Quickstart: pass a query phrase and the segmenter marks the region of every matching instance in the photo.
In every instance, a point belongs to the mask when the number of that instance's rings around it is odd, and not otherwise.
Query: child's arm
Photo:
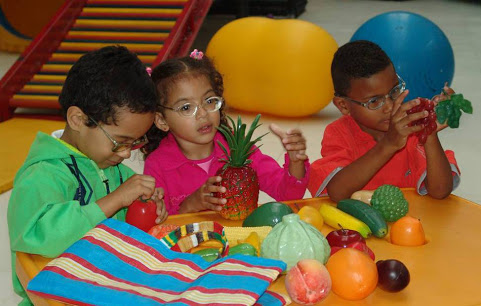
[[[326,188],[331,199],[336,202],[350,197],[352,193],[363,188],[372,178],[392,157],[397,151],[405,146],[409,135],[422,129],[422,126],[409,126],[410,122],[423,118],[427,116],[427,112],[420,112],[407,115],[406,111],[419,104],[419,100],[414,100],[401,104],[408,93],[406,90],[394,103],[389,129],[382,138],[378,140],[375,146],[365,154],[338,172],[329,182]]]
[[[453,186],[453,178],[450,164],[443,149],[438,137],[438,132],[447,127],[447,124],[442,124],[437,123],[438,127],[436,131],[429,135],[424,145],[426,156],[426,175],[425,184],[428,194],[432,196],[433,198],[442,199],[446,197],[452,192]],[[448,97],[455,92],[445,84],[442,94],[436,96],[432,99],[435,104],[448,98]]]
[[[273,133],[279,137],[283,145],[289,156],[289,173],[298,179],[301,179],[305,177],[306,170],[304,161],[305,162],[308,158],[305,151],[306,149],[306,141],[302,133],[299,129],[292,129],[285,131],[278,126],[274,124],[270,124],[269,128]]]
[[[184,200],[180,205],[178,213],[180,214],[185,213],[196,212],[204,210],[209,210],[220,211],[222,207],[227,201],[226,199],[214,197],[214,193],[218,192],[222,193],[226,193],[226,188],[220,186],[214,185],[223,179],[219,176],[214,176],[209,178],[208,178],[206,182],[192,194],[186,198]]]

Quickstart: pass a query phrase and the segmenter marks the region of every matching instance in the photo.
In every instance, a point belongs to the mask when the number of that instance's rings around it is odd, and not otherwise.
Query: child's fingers
[[[296,155],[296,157],[299,161],[300,160],[304,161],[308,159],[308,157],[306,153],[305,155],[305,151],[299,151]]]
[[[407,88],[398,98],[393,101],[393,108],[391,114],[396,114],[400,108],[403,104],[402,104],[404,100],[407,96],[409,94],[409,90]]]
[[[306,143],[304,142],[298,142],[300,143],[295,143],[287,144],[285,147],[287,151],[298,151],[305,150],[306,148]]]
[[[269,126],[270,131],[279,137],[281,139],[285,138],[287,135],[285,131],[277,125],[273,123],[272,122]]]
[[[401,128],[407,126],[412,122],[426,117],[430,114],[429,113],[428,111],[422,111],[416,113],[410,114],[406,116],[397,122],[396,124],[398,124],[400,129]]]
[[[407,111],[418,105],[419,105],[420,102],[419,99],[414,99],[402,104],[394,114],[393,116],[392,114],[392,120],[394,123],[399,121],[407,116]]]

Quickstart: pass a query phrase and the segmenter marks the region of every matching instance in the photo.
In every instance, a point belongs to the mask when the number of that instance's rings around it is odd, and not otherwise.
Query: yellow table
[[[476,305],[481,304],[481,220],[481,206],[459,197],[452,195],[443,200],[435,200],[427,196],[421,197],[412,189],[402,190],[410,205],[409,214],[420,219],[423,225],[428,241],[426,245],[418,247],[403,247],[390,244],[387,237],[383,239],[369,238],[366,242],[375,253],[376,260],[385,259],[397,259],[403,262],[410,271],[411,281],[408,287],[399,293],[388,293],[378,288],[368,297],[362,301],[351,302],[340,298],[332,293],[321,303],[325,305]],[[41,256],[22,253],[17,253],[17,272],[24,287],[50,260]],[[227,226],[238,226],[242,222],[225,220],[212,211],[199,213],[170,216],[166,222],[168,224],[183,224],[202,221],[213,220]],[[297,211],[295,203],[300,207],[307,205],[318,207],[323,203],[334,204],[328,198],[318,198],[286,202]],[[53,301],[42,299],[29,293],[36,305],[63,305]],[[283,275],[276,282],[271,285],[270,289],[278,292],[285,293]],[[322,231],[326,236],[332,229],[325,225]]]

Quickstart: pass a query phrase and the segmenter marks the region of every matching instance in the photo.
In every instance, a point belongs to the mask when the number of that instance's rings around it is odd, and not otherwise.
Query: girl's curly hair
[[[154,68],[151,75],[152,79],[156,86],[160,105],[165,105],[168,93],[170,88],[174,82],[182,78],[190,76],[206,76],[210,83],[216,95],[222,97],[224,89],[222,76],[215,68],[211,60],[205,56],[201,59],[197,59],[186,56],[179,58],[169,59],[163,62]],[[147,133],[149,143],[141,149],[146,157],[158,147],[161,140],[166,137],[168,132],[164,132],[153,125]],[[220,124],[228,125],[226,115],[224,110],[225,105],[224,103],[220,109]],[[166,110],[159,106],[157,111],[162,113]]]

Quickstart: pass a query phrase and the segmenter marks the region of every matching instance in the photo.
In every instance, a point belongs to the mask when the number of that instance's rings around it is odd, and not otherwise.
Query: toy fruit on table
[[[352,230],[342,229],[340,230],[331,231],[326,237],[327,240],[331,248],[331,256],[341,249],[344,248],[354,248],[366,253],[370,256],[372,260],[375,260],[375,255],[373,251],[367,246],[364,239],[359,232]]]
[[[149,234],[157,238],[157,239],[161,239],[172,231],[180,227],[178,225],[168,224],[158,224],[154,226],[148,231],[148,235]]]
[[[146,232],[156,225],[155,221],[158,217],[156,211],[157,207],[155,202],[151,199],[147,200],[137,199],[128,207],[126,215],[126,222]]]
[[[345,229],[341,229],[339,230],[335,230],[330,232],[326,237],[327,240],[330,246],[345,247],[350,244],[356,242],[360,242],[365,243],[365,240],[360,233],[354,230]]]
[[[256,208],[243,222],[242,227],[250,227],[269,226],[274,227],[278,223],[282,221],[282,217],[288,214],[292,214],[293,210],[287,205],[283,203],[277,202],[268,202]]]
[[[406,266],[401,262],[397,260],[393,259],[387,260],[379,260],[376,264],[378,271],[378,287],[386,291],[391,292],[397,292],[403,290],[409,284],[410,280],[410,275],[408,270]]]
[[[323,263],[327,262],[330,252],[330,247],[324,235],[311,225],[301,221],[297,214],[284,215],[281,222],[276,225],[270,232],[261,244],[261,257],[283,260],[287,265],[287,270],[293,267],[299,260],[308,258],[317,260]]]
[[[218,185],[226,187],[226,193],[215,193],[214,197],[227,199],[227,202],[219,213],[222,217],[232,220],[243,220],[257,207],[259,192],[259,184],[256,171],[249,165],[252,162],[248,158],[257,148],[253,145],[260,140],[265,134],[253,140],[251,140],[254,131],[258,126],[260,115],[257,115],[249,129],[246,136],[246,126],[238,116],[237,124],[229,117],[228,117],[233,127],[233,132],[227,125],[222,125],[218,128],[227,140],[229,148],[227,148],[220,142],[218,142],[226,157],[224,160],[225,165],[217,171],[216,175],[222,177],[222,181]]]
[[[305,205],[307,206],[304,206],[299,210],[297,214],[298,214],[301,220],[312,225],[320,231],[321,231],[322,227],[323,227],[324,221],[321,214],[320,214],[319,210],[311,206]]]
[[[392,224],[390,234],[390,239],[392,244],[403,246],[420,246],[425,244],[426,240],[424,230],[420,221],[421,220],[408,215],[401,218]]]
[[[344,212],[349,214],[365,223],[369,227],[373,234],[375,236],[379,238],[386,236],[388,229],[386,222],[380,212],[369,205],[359,200],[351,199],[345,199],[337,202],[337,208]]]
[[[397,186],[391,185],[386,184],[379,187],[374,191],[371,201],[371,207],[379,211],[387,222],[391,222],[396,221],[407,214],[408,210],[408,203],[404,197],[403,193]]]
[[[313,305],[326,298],[331,290],[332,284],[329,273],[323,264],[316,260],[312,259],[302,259],[293,268],[289,270],[285,279],[285,284],[286,290],[293,301],[303,305]]]
[[[378,281],[378,274],[376,265],[372,259],[365,253],[352,248],[345,248],[332,255],[326,265],[332,280],[332,291],[337,295],[345,299],[352,300],[360,300],[365,298],[371,294],[376,288]]]
[[[364,238],[368,238],[372,233],[369,227],[365,223],[358,219],[346,213],[335,207],[328,204],[322,204],[319,209],[325,223],[326,224],[336,229],[351,229],[356,231],[360,233]]]

